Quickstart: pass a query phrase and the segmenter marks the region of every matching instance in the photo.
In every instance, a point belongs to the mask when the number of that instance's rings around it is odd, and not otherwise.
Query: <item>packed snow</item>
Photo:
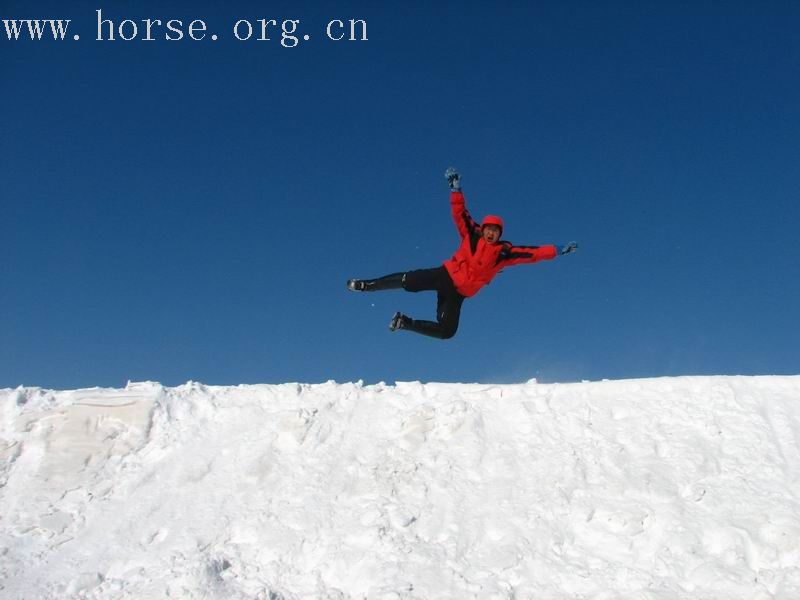
[[[173,389],[154,383],[131,383],[124,389],[49,390],[26,388],[0,390],[0,598],[7,599],[323,599],[748,600],[800,598],[800,377],[683,377],[642,380],[512,385],[409,383],[366,385],[359,383],[294,384],[217,387],[191,383]]]

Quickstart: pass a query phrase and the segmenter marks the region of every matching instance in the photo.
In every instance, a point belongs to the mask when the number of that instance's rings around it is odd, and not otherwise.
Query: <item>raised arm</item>
[[[463,192],[459,191],[451,191],[450,201],[451,205],[451,211],[454,222],[462,239],[468,236],[480,236],[480,227],[471,216],[465,204],[465,200]]]
[[[445,175],[451,191],[450,199],[452,216],[461,238],[480,236],[480,227],[471,216],[465,204],[465,198],[461,189],[460,181],[460,177],[456,170],[451,167],[446,170]]]

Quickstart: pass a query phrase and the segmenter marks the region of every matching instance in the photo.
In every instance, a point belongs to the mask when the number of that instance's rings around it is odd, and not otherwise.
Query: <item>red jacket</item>
[[[555,245],[537,246],[515,246],[508,242],[502,240],[494,244],[488,244],[481,235],[481,227],[471,217],[466,207],[463,192],[453,191],[451,195],[451,203],[452,215],[461,238],[461,244],[451,259],[445,261],[444,265],[452,279],[457,291],[465,297],[471,297],[492,280],[504,267],[518,264],[535,262],[555,258],[557,254]]]

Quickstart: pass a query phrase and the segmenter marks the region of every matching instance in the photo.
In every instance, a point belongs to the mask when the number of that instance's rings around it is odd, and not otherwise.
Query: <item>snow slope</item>
[[[196,599],[646,599],[795,600],[800,598],[800,377],[690,377],[573,384],[471,385],[403,383],[395,386],[343,384],[214,387],[191,383],[172,389],[152,383],[129,384],[126,388],[59,391],[24,388],[0,392],[0,598]]]

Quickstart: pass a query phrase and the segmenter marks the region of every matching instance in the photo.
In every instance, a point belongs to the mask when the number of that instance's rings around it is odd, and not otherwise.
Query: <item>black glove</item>
[[[460,177],[459,173],[452,166],[445,171],[445,176],[448,182],[449,187],[453,191],[461,191]]]
[[[556,248],[559,255],[563,255],[568,254],[575,251],[578,247],[578,243],[573,241],[564,246],[557,245]]]

